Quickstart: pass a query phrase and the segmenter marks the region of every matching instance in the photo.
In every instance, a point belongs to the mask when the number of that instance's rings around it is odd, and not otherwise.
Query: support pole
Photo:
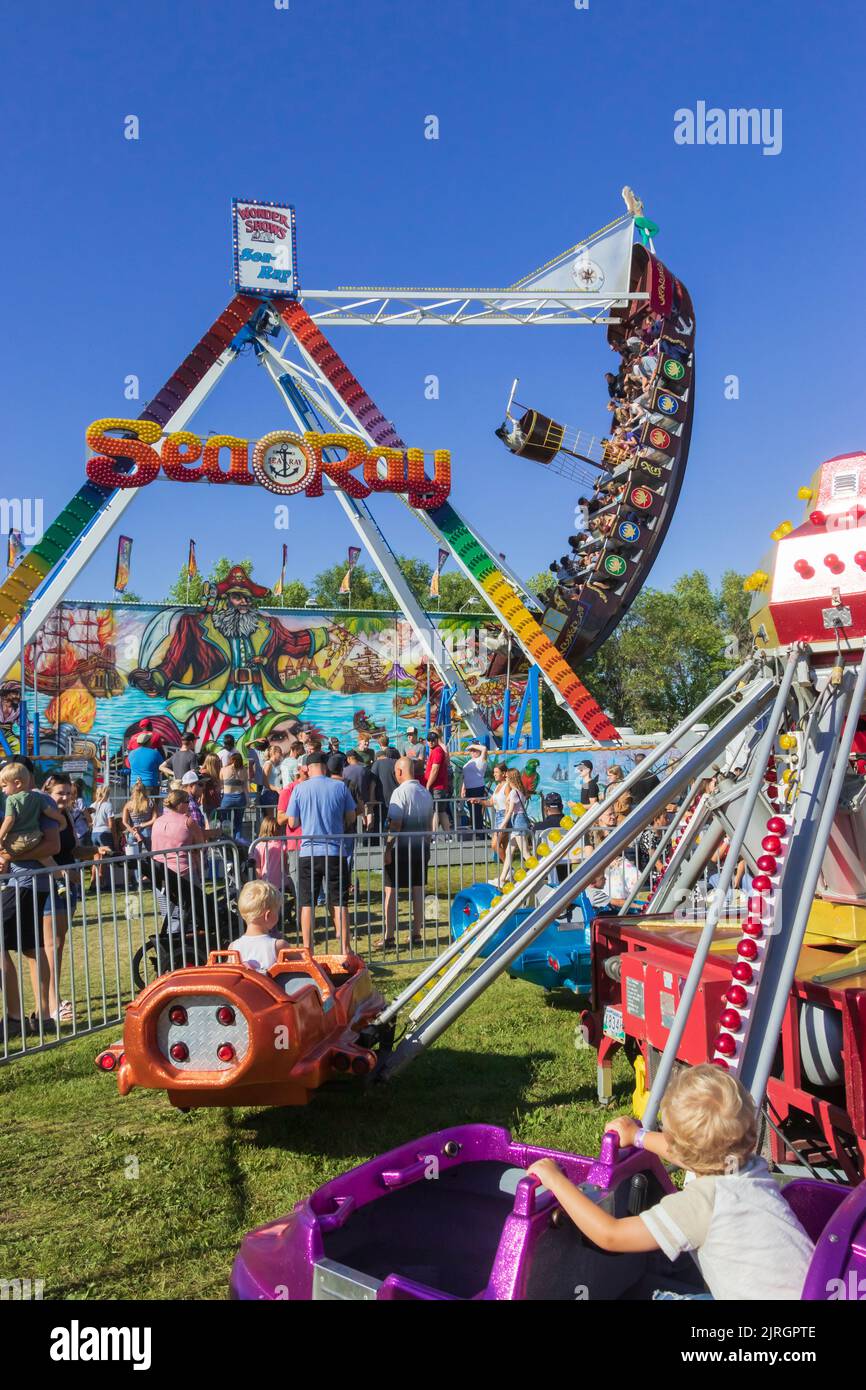
[[[783,717],[800,655],[799,647],[791,649],[767,725],[756,754],[742,815],[732,838],[728,854],[722,867],[713,903],[708,913],[677,1007],[641,1123],[645,1129],[655,1129],[660,1103],[668,1084],[693,1003],[699,988],[703,971],[734,875],[751,813],[761,792],[767,760],[773,750],[777,731]]]
[[[774,973],[776,977],[770,1007],[758,1031],[761,1040],[757,1057],[744,1056],[740,1076],[758,1105],[762,1101],[774,1059],[785,1013],[820,873],[848,766],[848,761],[857,727],[857,719],[866,695],[866,655],[863,655],[851,693],[839,691],[840,705],[832,738],[832,773],[826,795],[820,798],[821,812],[803,877],[796,894],[797,907],[789,929],[781,962]]]
[[[409,1028],[397,1051],[384,1063],[383,1074],[390,1075],[399,1071],[443,1033],[588,884],[614,860],[673,793],[681,789],[748,724],[764,711],[772,698],[772,686],[766,681],[758,683],[706,736],[630,814],[584,862],[491,953],[419,1027]],[[556,861],[549,855],[544,862],[545,867]]]
[[[544,859],[543,864],[531,871],[500,906],[488,913],[470,945],[465,945],[465,936],[454,942],[434,961],[428,964],[413,981],[403,989],[375,1021],[380,1024],[389,1021],[422,987],[439,974],[442,967],[459,955],[463,958],[459,968],[486,943],[509,914],[528,900],[534,891],[546,882],[550,869],[581,840],[596,822],[604,809],[603,803],[599,802],[582,816],[576,826],[564,834],[554,853]],[[755,658],[750,658],[731,673],[668,735],[658,744],[643,764],[636,765],[625,777],[620,787],[620,793],[627,791],[657,763],[677,747],[678,742],[722,701],[730,696],[753,670],[756,664]],[[706,734],[699,747],[704,748],[706,741]]]

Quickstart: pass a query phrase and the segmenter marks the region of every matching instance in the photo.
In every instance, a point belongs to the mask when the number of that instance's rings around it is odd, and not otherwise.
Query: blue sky
[[[622,212],[619,189],[630,183],[661,227],[656,250],[693,293],[697,318],[697,413],[687,483],[652,581],[664,585],[691,567],[754,569],[777,522],[799,516],[795,492],[823,458],[862,447],[862,6],[849,0],[826,6],[765,0],[758,5],[593,0],[580,12],[570,0],[439,0],[434,4],[382,0],[291,0],[287,12],[267,0],[89,2],[79,7],[34,0],[6,28],[1,89],[4,289],[4,497],[39,490],[52,517],[84,477],[85,425],[101,415],[139,413],[122,399],[125,375],[139,375],[143,402],[159,388],[232,295],[228,204],[234,194],[296,203],[301,284],[506,285]],[[563,550],[574,489],[509,456],[493,436],[513,375],[521,378],[521,397],[572,426],[603,429],[608,352],[601,329],[351,329],[333,330],[334,344],[411,445],[452,449],[455,505],[527,576]],[[290,543],[289,571],[306,579],[355,540],[334,499],[292,500],[289,536],[273,530],[273,497],[258,490],[157,485],[144,489],[121,525],[134,539],[132,588],[160,599],[195,536],[203,567],[220,554],[254,558],[259,579],[274,581],[283,538]],[[674,111],[701,101],[709,106],[782,108],[783,151],[674,144]],[[232,367],[193,426],[256,437],[287,419],[263,371],[245,358]],[[435,559],[431,539],[392,498],[374,507],[395,548]],[[113,578],[114,536],[74,584],[70,597],[106,597]],[[425,400],[424,378],[439,375],[440,400]],[[140,140],[122,137],[128,114],[140,118]],[[440,140],[424,139],[424,118],[439,117]],[[739,400],[724,399],[727,375],[739,377]]]

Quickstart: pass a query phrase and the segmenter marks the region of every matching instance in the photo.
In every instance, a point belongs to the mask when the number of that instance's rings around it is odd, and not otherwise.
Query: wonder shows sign
[[[235,289],[241,293],[274,297],[296,297],[298,290],[295,220],[295,209],[290,205],[232,199],[233,242]]]
[[[450,450],[436,450],[433,455],[433,478],[426,477],[424,451],[371,446],[352,434],[279,431],[270,432],[253,444],[251,455],[249,441],[229,435],[211,435],[204,441],[190,431],[179,431],[164,437],[157,422],[106,417],[89,425],[85,440],[95,456],[87,461],[87,476],[104,488],[139,488],[152,482],[161,474],[170,481],[255,484],[281,495],[304,493],[309,497],[322,496],[324,478],[353,498],[364,499],[374,492],[405,494],[410,506],[429,511],[441,506],[449,497],[451,480]]]

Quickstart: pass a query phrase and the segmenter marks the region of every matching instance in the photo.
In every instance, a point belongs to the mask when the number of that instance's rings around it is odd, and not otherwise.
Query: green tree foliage
[[[121,594],[120,601],[121,603],[137,604],[143,602],[141,595],[131,590],[126,590]]]
[[[390,599],[384,604],[376,573],[367,570],[361,562],[355,566],[352,574],[350,595],[340,594],[340,587],[347,570],[347,560],[341,560],[316,574],[312,582],[312,593],[315,598],[317,606],[338,609],[373,609],[392,606]]]
[[[453,570],[442,574],[440,578],[440,595],[439,606],[443,612],[459,612],[463,610],[470,614],[477,613],[482,614],[491,612],[489,606],[469,579],[461,571]]]
[[[234,561],[223,556],[216,561],[208,575],[204,576],[199,572],[187,581],[187,569],[185,564],[182,568],[175,583],[171,586],[165,599],[165,603],[202,605],[205,601],[205,586],[208,581],[212,585],[224,580],[232,568],[238,565],[252,578],[253,574],[253,561],[249,559]],[[276,600],[269,588],[264,597],[252,599],[255,606],[274,606]]]
[[[276,597],[274,602],[279,606],[290,608],[303,608],[311,595],[311,591],[303,581],[296,579],[286,581],[282,596]]]
[[[724,572],[716,590],[702,571],[682,575],[668,592],[648,587],[641,592],[615,632],[590,660],[577,667],[579,676],[616,725],[645,733],[671,728],[705,697],[736,661],[736,649],[744,656],[752,641],[747,619],[749,600],[742,588],[743,576],[731,571]],[[574,727],[569,715],[558,707],[548,689],[542,696],[543,727],[546,738],[567,735]],[[543,573],[530,577],[529,586],[536,594],[550,586],[550,576]],[[736,648],[729,642],[736,637]]]
[[[639,734],[671,728],[704,698],[735,663],[735,655],[725,656],[729,635],[736,635],[740,653],[745,655],[750,643],[741,577],[728,571],[714,590],[702,570],[681,576],[669,591],[644,588],[612,637],[589,662],[583,664],[580,674],[601,705],[610,712],[616,724],[632,726]]]

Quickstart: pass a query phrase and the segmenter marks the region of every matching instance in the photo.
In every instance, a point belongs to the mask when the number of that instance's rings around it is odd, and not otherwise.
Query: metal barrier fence
[[[224,949],[243,932],[235,901],[246,878],[267,877],[281,893],[280,929],[292,944],[301,944],[306,936],[319,952],[338,950],[347,942],[363,956],[389,963],[430,960],[449,942],[449,904],[460,888],[495,875],[489,835],[484,830],[474,834],[432,834],[428,845],[410,844],[414,836],[367,831],[323,840],[306,836],[299,847],[283,834],[246,845],[228,839],[156,853],[147,847],[55,868],[18,865],[13,873],[0,877],[0,1062],[121,1022],[126,1003],[158,975],[186,965],[205,963],[211,950]]]
[[[243,932],[235,901],[245,879],[265,878],[277,889],[281,902],[279,929],[291,944],[308,944],[319,952],[338,951],[348,944],[372,964],[420,964],[436,957],[450,943],[450,906],[458,891],[483,880],[495,884],[518,871],[527,856],[536,852],[544,832],[514,832],[511,836],[463,823],[458,828],[425,835],[388,834],[378,829],[332,837],[277,835],[253,839],[249,846],[227,838],[156,854],[147,847],[59,868],[18,868],[0,879],[0,1062],[121,1022],[126,1003],[158,975],[186,965],[205,963],[211,950],[224,949]],[[614,911],[650,890],[658,879],[650,848],[642,861],[638,844],[634,860],[616,861],[606,876]],[[695,895],[705,898],[712,885],[706,876]],[[551,884],[568,871],[563,864],[551,870]]]
[[[169,969],[206,960],[209,951],[224,947],[240,932],[233,906],[242,875],[237,845],[218,841],[156,855],[151,850],[78,862],[66,867],[33,869],[19,864],[11,874],[0,877],[0,989],[0,1062],[122,1021],[124,1006],[149,981]]]

